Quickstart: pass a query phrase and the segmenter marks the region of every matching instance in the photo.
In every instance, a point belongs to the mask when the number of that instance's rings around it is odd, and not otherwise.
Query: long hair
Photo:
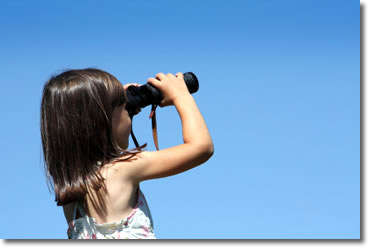
[[[48,184],[54,189],[56,202],[58,206],[64,205],[70,202],[84,200],[88,191],[91,187],[97,192],[104,184],[104,180],[99,171],[100,167],[107,163],[130,159],[147,144],[131,150],[122,150],[114,139],[112,132],[112,113],[114,108],[127,102],[126,93],[122,85],[113,75],[98,69],[89,68],[78,70],[68,70],[56,76],[52,76],[46,83],[43,90],[41,106],[41,132],[44,160],[44,165],[47,175]]]

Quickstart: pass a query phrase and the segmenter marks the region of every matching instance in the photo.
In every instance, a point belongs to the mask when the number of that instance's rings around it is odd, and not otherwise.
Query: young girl
[[[81,70],[69,70],[51,78],[44,86],[41,107],[41,132],[45,166],[49,181],[55,192],[55,200],[58,206],[63,206],[65,216],[69,226],[67,233],[69,239],[126,238],[155,238],[152,217],[146,200],[139,186],[142,181],[170,176],[186,171],[207,161],[214,152],[213,144],[204,120],[193,98],[187,89],[182,73],[172,74],[158,73],[155,78],[150,78],[146,81],[161,91],[163,98],[160,107],[174,105],[181,118],[184,144],[157,151],[142,151],[146,145],[127,151],[131,126],[131,120],[125,107],[127,103],[126,88],[131,85],[138,86],[140,84],[128,84],[124,86],[112,75],[104,71],[96,69],[83,69]]]

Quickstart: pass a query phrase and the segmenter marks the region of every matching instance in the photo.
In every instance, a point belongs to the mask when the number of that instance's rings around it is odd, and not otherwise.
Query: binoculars
[[[159,90],[150,84],[147,83],[139,87],[133,86],[129,86],[126,91],[128,100],[126,108],[131,118],[135,115],[139,113],[140,109],[145,107],[149,105],[159,105],[163,98]],[[188,89],[191,94],[197,92],[199,88],[198,80],[194,73],[190,72],[183,73],[184,80],[186,84]]]

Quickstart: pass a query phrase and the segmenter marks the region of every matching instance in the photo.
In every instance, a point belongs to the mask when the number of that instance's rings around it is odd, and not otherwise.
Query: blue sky
[[[159,72],[172,73],[193,71],[197,76],[200,84],[199,91],[193,95],[206,122],[214,142],[215,153],[208,162],[184,173],[170,177],[142,182],[141,188],[147,198],[153,217],[157,237],[168,239],[352,239],[360,239],[360,1],[323,0],[293,1],[280,0],[158,1],[4,1],[0,1],[1,69],[0,111],[2,115],[0,125],[0,148],[2,156],[2,169],[0,183],[3,199],[0,205],[0,238],[66,238],[67,225],[60,207],[56,207],[53,194],[49,193],[43,172],[41,143],[39,125],[41,93],[45,81],[52,75],[67,69],[94,67],[113,73],[123,84],[130,82],[144,83]],[[158,136],[161,149],[182,144],[181,120],[174,107],[157,109]],[[133,121],[133,128],[139,143],[148,143],[148,150],[154,150],[148,106]],[[130,149],[135,146],[130,138]]]

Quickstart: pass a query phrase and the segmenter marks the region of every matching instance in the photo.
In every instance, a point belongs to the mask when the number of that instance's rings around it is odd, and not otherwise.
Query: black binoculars
[[[149,105],[159,105],[163,98],[159,90],[150,84],[147,83],[139,87],[133,86],[129,86],[126,91],[128,100],[126,108],[131,118],[135,115],[139,113],[140,109],[145,107]],[[186,83],[188,89],[191,94],[197,92],[199,88],[198,80],[194,73],[190,72],[183,73],[185,83]]]

